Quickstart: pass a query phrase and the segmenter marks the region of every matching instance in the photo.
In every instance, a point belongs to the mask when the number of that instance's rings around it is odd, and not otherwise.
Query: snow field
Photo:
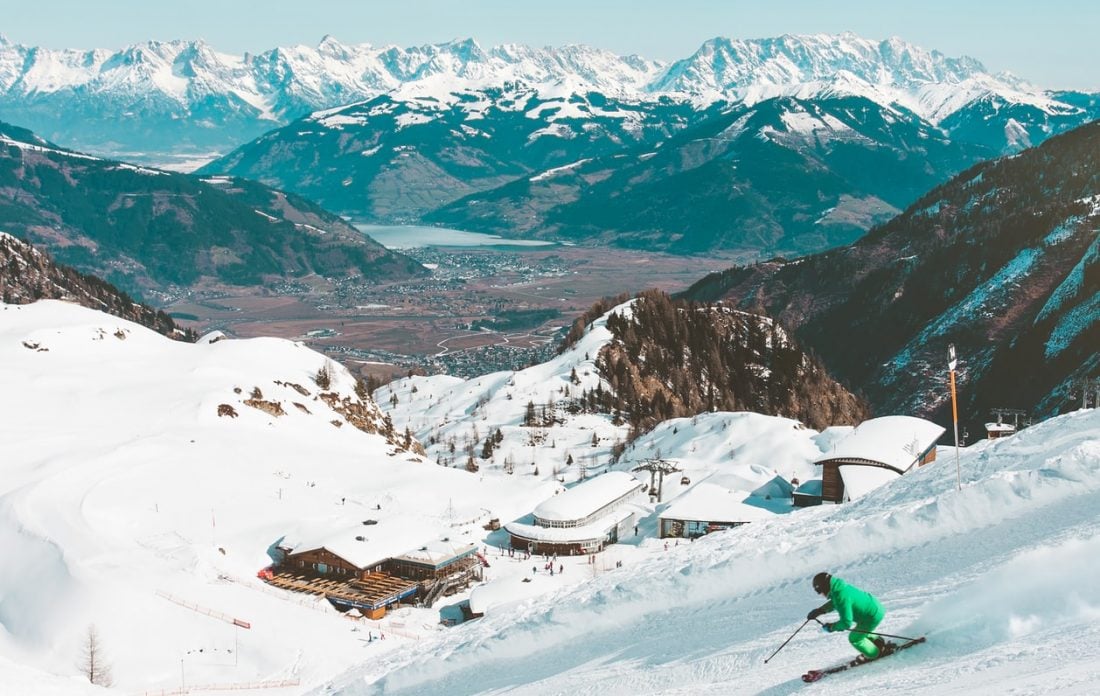
[[[766,666],[762,661],[803,621],[804,613],[821,602],[808,587],[811,575],[825,568],[880,596],[889,612],[881,631],[902,635],[928,633],[929,644],[817,685],[814,693],[898,691],[902,693],[1000,693],[1020,679],[1023,693],[1045,693],[1052,678],[1069,693],[1089,693],[1096,670],[1088,664],[1100,654],[1094,622],[1098,604],[1085,590],[1100,558],[1094,552],[1100,543],[1100,412],[1085,410],[1027,429],[1014,437],[963,453],[964,488],[955,492],[954,462],[947,457],[852,504],[807,510],[711,536],[600,577],[568,593],[527,602],[507,616],[491,616],[448,634],[446,643],[420,645],[413,655],[389,656],[366,675],[353,670],[333,684],[337,693],[514,693],[518,694],[737,693],[791,693],[804,687],[798,674],[843,659],[852,652],[843,638],[805,631]]]

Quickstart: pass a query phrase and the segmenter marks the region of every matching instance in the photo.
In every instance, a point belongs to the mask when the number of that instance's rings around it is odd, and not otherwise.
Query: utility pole
[[[949,344],[948,348],[949,358],[950,385],[952,404],[952,412],[955,442],[955,453],[957,476],[957,490],[961,491],[961,471],[959,461],[959,444],[956,391],[955,373],[957,365],[956,352],[954,344]]]

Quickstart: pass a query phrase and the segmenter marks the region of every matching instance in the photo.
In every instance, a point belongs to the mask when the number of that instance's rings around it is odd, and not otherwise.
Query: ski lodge
[[[675,499],[673,503],[659,515],[659,538],[696,538],[712,532],[728,529],[772,517],[778,512],[768,508],[773,503],[786,508],[790,507],[789,497],[781,500],[770,499],[707,482],[702,482]]]
[[[430,607],[437,598],[481,578],[481,567],[487,562],[477,554],[475,544],[454,542],[448,539],[436,540],[416,549],[389,556],[379,556],[379,544],[366,543],[366,537],[348,530],[318,542],[298,544],[290,548],[278,546],[279,562],[259,572],[259,577],[269,584],[289,590],[323,596],[339,609],[357,609],[369,619],[381,619],[390,605],[414,599]]]
[[[912,469],[933,462],[936,457],[936,442],[945,431],[943,427],[924,419],[907,416],[886,416],[865,421],[854,428],[848,436],[836,443],[832,451],[815,462],[822,470],[820,499],[813,501],[810,496],[801,494],[796,497],[796,504],[802,506],[825,502],[840,503],[857,499]]]
[[[643,484],[627,472],[610,472],[581,483],[539,504],[532,514],[505,525],[513,547],[536,554],[579,555],[599,552],[608,544],[614,543],[635,524],[635,509],[628,504],[642,493]]]

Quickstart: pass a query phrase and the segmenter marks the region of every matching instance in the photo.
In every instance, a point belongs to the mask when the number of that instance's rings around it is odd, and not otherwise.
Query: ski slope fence
[[[296,679],[247,682],[190,685],[179,688],[155,690],[148,690],[141,692],[140,696],[183,696],[187,694],[202,692],[222,692],[296,687],[300,685],[300,679]]]
[[[245,621],[220,612],[182,599],[161,590],[157,590],[155,594],[171,602],[196,612],[225,622],[248,630],[251,626],[250,622]]]

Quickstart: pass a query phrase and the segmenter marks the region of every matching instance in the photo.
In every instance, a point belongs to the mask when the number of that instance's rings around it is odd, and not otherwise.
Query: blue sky
[[[875,40],[893,35],[952,56],[971,55],[994,71],[1007,70],[1047,88],[1100,89],[1100,3],[1095,0],[924,0],[916,3],[891,0],[757,0],[554,0],[536,3],[523,0],[407,0],[388,2],[365,0],[0,0],[0,32],[13,42],[57,48],[115,48],[149,39],[204,39],[218,50],[236,54],[298,43],[314,45],[327,33],[346,43],[416,45],[472,36],[485,46],[506,42],[548,45],[583,43],[615,51],[669,60],[688,56],[705,40],[712,37],[755,38],[791,33],[834,33],[848,30]]]

